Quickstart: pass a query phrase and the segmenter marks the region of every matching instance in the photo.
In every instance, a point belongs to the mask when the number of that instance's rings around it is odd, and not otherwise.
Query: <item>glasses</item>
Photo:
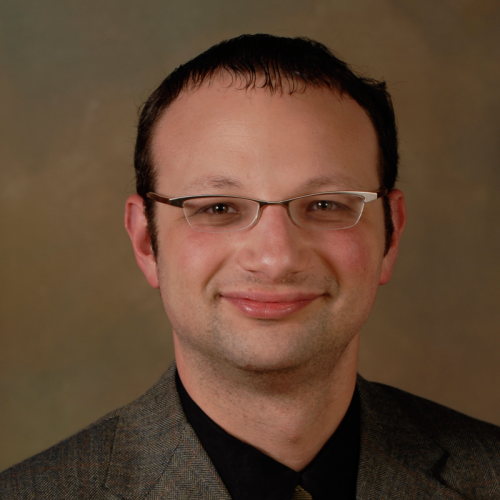
[[[155,201],[183,209],[186,218],[190,226],[196,231],[213,233],[239,231],[253,226],[260,218],[263,207],[270,205],[280,205],[286,207],[290,217],[295,224],[304,228],[322,230],[336,230],[350,228],[358,222],[363,212],[364,204],[374,201],[388,194],[387,188],[376,192],[341,191],[317,193],[281,201],[272,202],[236,196],[222,195],[207,195],[170,198],[151,192],[147,193],[147,197]]]

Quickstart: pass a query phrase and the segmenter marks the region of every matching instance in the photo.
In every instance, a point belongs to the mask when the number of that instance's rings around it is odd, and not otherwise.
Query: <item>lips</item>
[[[281,319],[291,315],[306,307],[322,295],[318,294],[290,293],[282,294],[263,292],[246,292],[244,293],[226,293],[220,294],[221,298],[229,303],[247,316],[260,319]]]

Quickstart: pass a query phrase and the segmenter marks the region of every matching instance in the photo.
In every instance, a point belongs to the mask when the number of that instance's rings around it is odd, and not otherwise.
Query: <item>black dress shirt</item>
[[[176,381],[181,403],[187,418],[222,479],[233,500],[290,500],[297,485],[301,486],[312,495],[314,500],[355,500],[358,468],[360,441],[360,407],[359,394],[356,390],[346,414],[340,425],[311,463],[302,472],[297,472],[271,458],[255,448],[229,434],[207,416],[188,394],[177,373]]]

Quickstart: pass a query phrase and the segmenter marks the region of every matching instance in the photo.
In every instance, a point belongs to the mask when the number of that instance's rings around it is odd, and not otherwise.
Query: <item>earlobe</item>
[[[154,288],[159,288],[157,273],[156,259],[152,251],[150,238],[147,229],[147,221],[144,212],[144,201],[139,195],[135,194],[129,197],[126,202],[125,213],[125,227],[131,240],[137,263],[144,274],[149,284]]]
[[[387,196],[391,206],[392,218],[394,230],[390,246],[388,251],[383,260],[382,269],[379,284],[381,285],[385,284],[390,280],[397,256],[398,252],[400,239],[405,226],[407,217],[405,201],[403,193],[398,189],[393,189]]]

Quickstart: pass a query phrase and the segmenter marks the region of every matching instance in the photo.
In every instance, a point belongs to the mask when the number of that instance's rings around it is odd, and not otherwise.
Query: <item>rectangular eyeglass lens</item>
[[[255,203],[236,198],[211,197],[205,198],[196,198],[185,201],[183,205],[184,213],[190,224],[193,228],[203,231],[215,231],[234,230],[239,228],[252,221],[256,211]]]
[[[327,228],[348,227],[356,223],[362,210],[364,201],[363,197],[358,195],[344,194],[322,194],[304,198],[294,201],[291,207],[298,222],[311,227]]]

